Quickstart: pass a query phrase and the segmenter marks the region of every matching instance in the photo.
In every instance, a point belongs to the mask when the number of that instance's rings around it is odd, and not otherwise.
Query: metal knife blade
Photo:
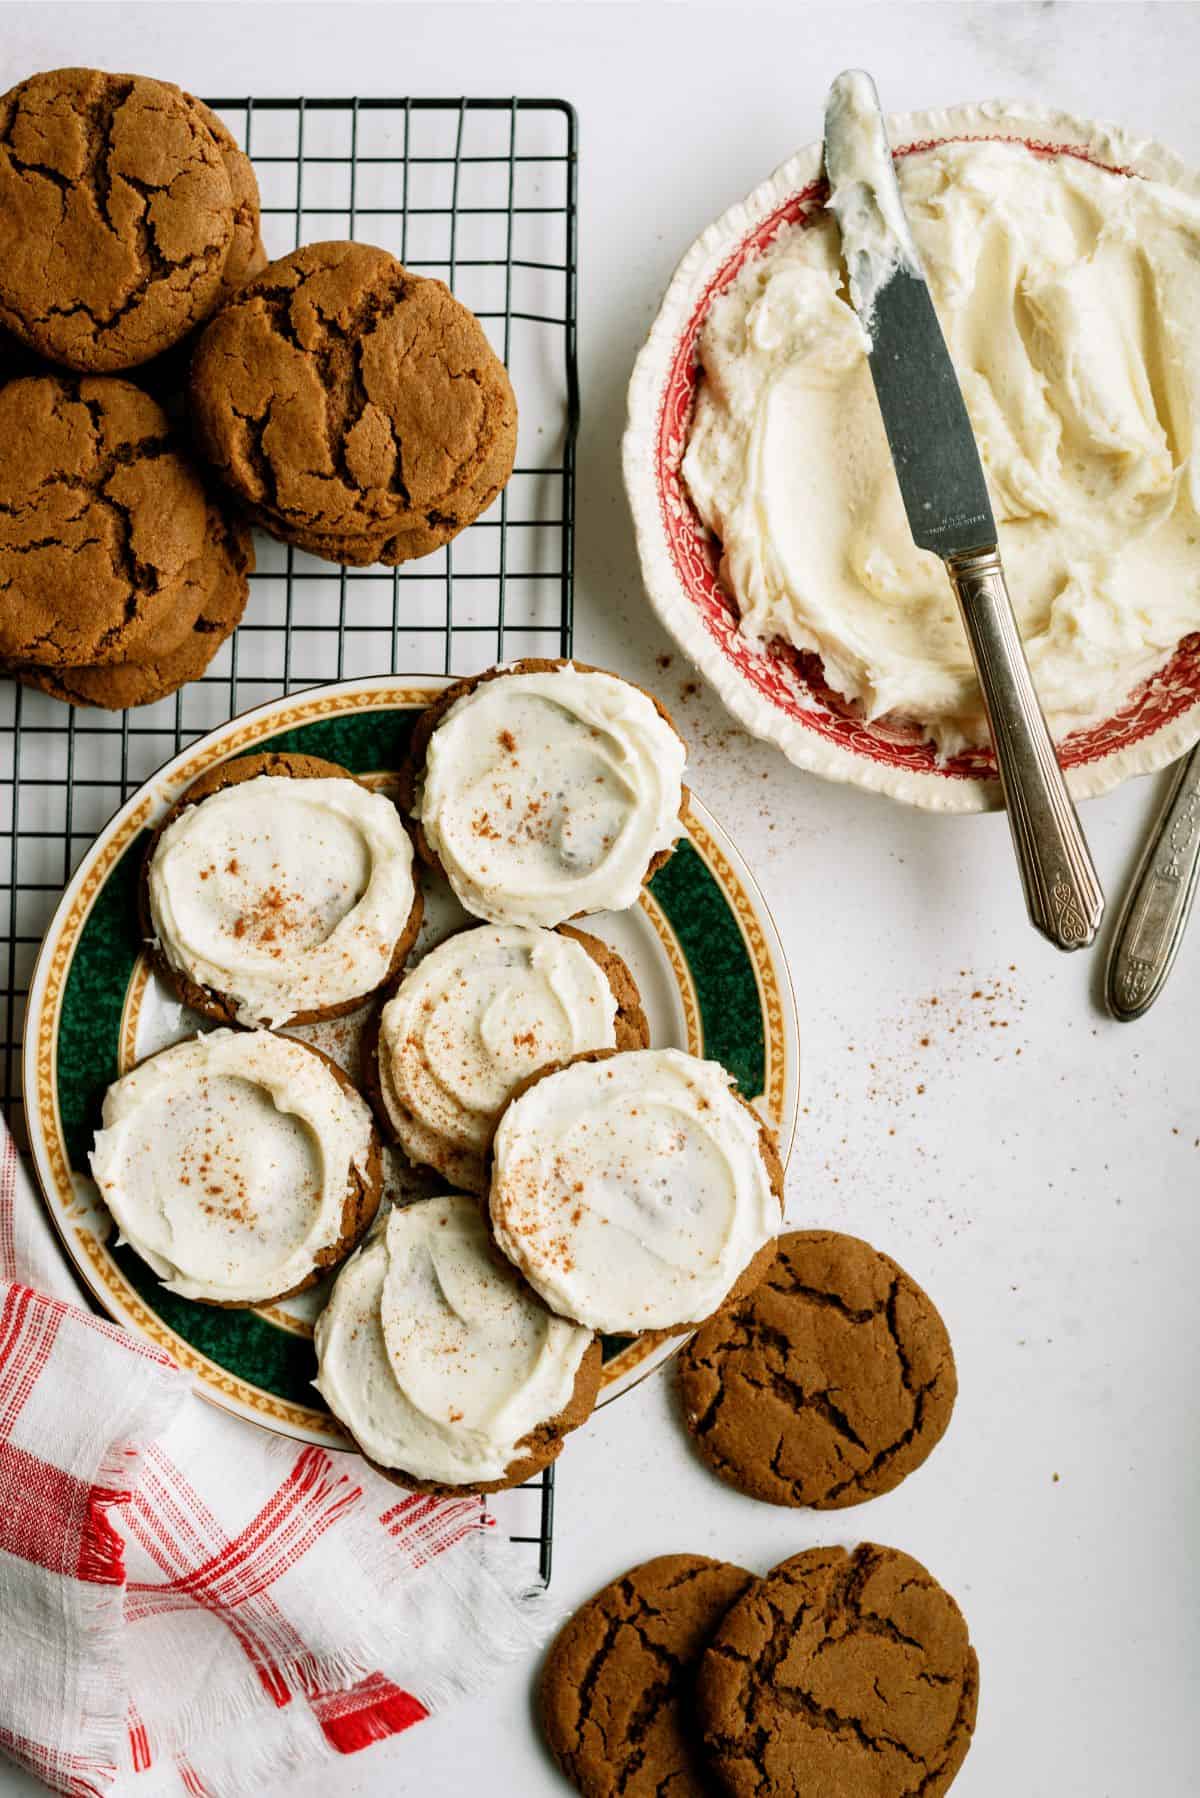
[[[831,191],[829,203],[838,217],[854,303],[870,341],[870,367],[911,532],[917,545],[946,558],[995,546],[997,534],[974,434],[916,250],[907,227],[878,96],[871,78],[864,71],[847,71],[832,86],[825,116],[825,167]]]
[[[1093,942],[1104,905],[1103,894],[1032,681],[1001,565],[997,533],[972,428],[902,205],[875,85],[863,71],[847,71],[833,83],[826,112],[825,161],[831,189],[829,203],[839,222],[853,303],[869,340],[870,367],[910,529],[916,544],[944,558],[983,694],[1019,870],[1032,923],[1058,948],[1077,949]]]

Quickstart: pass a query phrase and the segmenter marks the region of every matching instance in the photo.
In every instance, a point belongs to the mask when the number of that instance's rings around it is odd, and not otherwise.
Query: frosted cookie
[[[168,814],[146,854],[142,891],[144,923],[158,967],[188,1005],[224,1022],[270,1026],[313,1021],[350,1012],[399,970],[420,928],[423,904],[415,883],[412,846],[402,819],[389,799],[366,788],[338,765],[310,756],[265,754],[225,762],[199,778]]]
[[[483,926],[462,931],[437,946],[406,974],[380,1016],[374,1055],[368,1057],[368,1083],[384,1126],[414,1163],[431,1166],[458,1187],[480,1194],[487,1190],[486,1154],[500,1114],[517,1089],[539,1071],[589,1049],[646,1047],[648,1028],[633,977],[620,957],[597,939],[565,926],[554,932],[527,926]]]
[[[91,1158],[92,1172],[121,1235],[174,1294],[211,1304],[246,1305],[277,1299],[305,1288],[345,1256],[375,1215],[381,1193],[381,1151],[368,1107],[334,1063],[305,1044],[266,1032],[215,1031],[166,1048],[109,1086]]]
[[[648,693],[614,675],[567,662],[525,660],[448,688],[415,727],[407,776],[421,853],[445,874],[464,909],[491,922],[552,926],[572,917],[634,904],[643,883],[669,855],[682,830],[686,749],[668,715]]]
[[[317,1389],[372,1463],[408,1486],[491,1492],[526,1480],[557,1457],[564,1435],[584,1421],[594,1405],[600,1375],[600,1347],[591,1332],[553,1316],[493,1250],[480,1206],[465,1195],[447,1195],[391,1210],[385,1224],[342,1269],[316,1328]]]
[[[496,1241],[553,1311],[605,1333],[690,1330],[759,1283],[774,1257],[782,1203],[783,1173],[773,1135],[734,1090],[726,1069],[671,1048],[588,1055],[538,1078],[506,1108],[494,1138],[489,1206]]]

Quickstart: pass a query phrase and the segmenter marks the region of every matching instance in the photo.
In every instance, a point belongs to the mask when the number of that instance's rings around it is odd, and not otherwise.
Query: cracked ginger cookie
[[[159,660],[181,645],[204,610],[203,601],[227,573],[244,600],[246,567],[253,565],[248,545],[235,529],[233,549],[220,512],[159,405],[136,385],[116,378],[47,374],[10,382],[0,390],[0,579],[5,595],[0,614],[0,660],[61,668]]]
[[[515,453],[517,413],[510,380],[478,320],[439,281],[413,275],[385,250],[347,241],[306,245],[274,263],[243,288],[208,325],[193,359],[190,386],[193,427],[203,452],[260,525],[277,537],[334,562],[397,564],[428,553],[456,535],[495,499],[509,478]]]
[[[856,1237],[823,1231],[796,1231],[779,1237],[777,1259],[760,1286],[735,1308],[711,1320],[684,1346],[678,1366],[685,1418],[700,1455],[715,1472],[742,1492],[770,1503],[828,1509],[850,1506],[891,1490],[928,1457],[948,1425],[958,1389],[953,1355],[944,1323],[927,1295],[895,1262]]]
[[[863,1543],[850,1552],[840,1547],[810,1549],[780,1564],[730,1608],[702,1656],[696,1686],[697,1712],[709,1760],[730,1798],[939,1798],[950,1788],[970,1747],[978,1703],[978,1662],[959,1606],[918,1562],[894,1549]]]
[[[71,705],[120,710],[152,704],[201,676],[242,619],[249,593],[248,576],[254,564],[251,530],[231,513],[224,513],[209,499],[212,556],[197,565],[195,579],[188,582],[174,609],[127,659],[92,666],[84,664],[49,667],[12,662],[10,671],[18,681]]]
[[[217,296],[217,306],[224,304],[246,281],[266,268],[268,258],[261,236],[260,198],[257,179],[252,162],[218,114],[194,96],[184,92],[183,96],[195,110],[216,141],[230,185],[233,207],[233,234]]]
[[[618,1791],[628,1798],[651,1798],[668,1791],[672,1798],[710,1798],[713,1788],[699,1751],[699,1732],[691,1717],[692,1684],[701,1653],[731,1606],[757,1582],[745,1569],[702,1556],[675,1553],[647,1561],[605,1587],[575,1613],[553,1643],[544,1666],[540,1689],[540,1714],[544,1736],[562,1771],[585,1798],[609,1798]]]
[[[235,200],[221,147],[198,108],[181,92],[149,78],[68,67],[35,75],[0,96],[0,323],[48,359],[85,372],[122,370],[145,362],[175,344],[209,314],[218,299],[235,230]]]

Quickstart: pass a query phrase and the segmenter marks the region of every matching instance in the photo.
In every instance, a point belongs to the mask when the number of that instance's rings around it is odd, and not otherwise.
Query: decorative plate
[[[849,781],[926,809],[971,813],[1002,804],[991,748],[972,749],[940,763],[917,725],[864,720],[824,684],[820,660],[777,639],[767,644],[740,633],[736,608],[718,581],[718,549],[691,504],[681,473],[698,379],[697,338],[711,301],[783,230],[803,224],[821,208],[826,194],[819,142],[800,151],[696,239],[672,279],[654,326],[633,370],[624,447],[624,470],[647,593],[666,627],[747,730],[777,745],[797,765],[830,778]],[[1152,772],[1179,757],[1200,737],[1200,635],[1186,637],[1165,669],[1141,685],[1114,716],[1067,737],[1058,748],[1069,786],[1076,799],[1100,795],[1133,774]],[[1035,107],[990,103],[889,117],[888,128],[897,158],[945,141],[984,137],[1020,140],[1039,156],[1071,155],[1200,195],[1200,178],[1166,149],[1110,127]]]
[[[234,1311],[200,1305],[168,1293],[132,1250],[115,1245],[113,1224],[88,1174],[88,1156],[104,1092],[113,1079],[157,1048],[210,1025],[181,1005],[151,971],[139,937],[135,899],[138,871],[149,833],[174,800],[204,769],[234,754],[271,749],[323,756],[384,788],[403,757],[412,721],[447,682],[426,676],[394,676],[341,683],[271,702],[224,725],[171,761],[121,808],[93,845],[66,890],[45,938],[31,983],[24,1046],[24,1078],[31,1146],[50,1213],[82,1282],[105,1311],[170,1353],[193,1374],[199,1393],[243,1417],[303,1440],[344,1448],[347,1439],[315,1394],[312,1328],[327,1288],[320,1287],[276,1305]],[[794,1001],[778,936],[745,864],[708,812],[693,798],[681,844],[629,913],[600,915],[587,925],[624,955],[639,982],[655,1045],[676,1045],[722,1062],[778,1132],[785,1159],[793,1138],[798,1100],[797,1032]],[[634,1384],[673,1352],[676,1343],[613,1339],[606,1341],[603,1402]],[[296,1030],[353,1071],[366,1007],[354,1017]],[[444,884],[429,880],[423,947],[466,920]],[[389,1186],[398,1196],[422,1191],[421,1177],[402,1167],[399,1155],[390,1157]]]

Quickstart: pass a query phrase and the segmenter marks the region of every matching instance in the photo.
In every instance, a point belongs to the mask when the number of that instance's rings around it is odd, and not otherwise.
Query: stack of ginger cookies
[[[159,700],[201,674],[243,617],[254,563],[250,525],[334,563],[398,563],[436,550],[492,503],[509,478],[516,448],[516,406],[510,381],[478,321],[440,282],[410,274],[386,251],[351,242],[314,243],[268,265],[253,166],[220,119],[201,102],[164,80],[72,68],[32,75],[0,98],[0,666],[15,678],[72,704],[122,709]]]

